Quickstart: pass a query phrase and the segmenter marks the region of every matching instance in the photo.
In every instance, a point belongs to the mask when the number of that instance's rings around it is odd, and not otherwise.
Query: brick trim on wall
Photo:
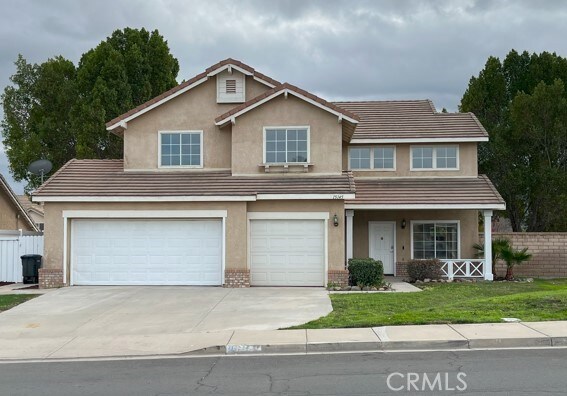
[[[38,274],[39,278],[39,288],[42,289],[53,288],[57,288],[65,286],[63,279],[63,271],[58,269],[44,268],[39,268]]]
[[[395,269],[396,267],[395,276],[407,278],[408,277],[407,268],[407,262],[396,262]]]
[[[349,271],[347,270],[328,270],[328,283],[334,283],[336,286],[345,287],[349,285]]]
[[[223,287],[230,288],[245,288],[250,287],[250,271],[247,269],[225,269],[225,282]]]

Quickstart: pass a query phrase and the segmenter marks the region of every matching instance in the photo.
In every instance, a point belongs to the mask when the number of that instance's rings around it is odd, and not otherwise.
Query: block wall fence
[[[528,248],[528,253],[532,254],[532,259],[525,263],[514,267],[514,276],[523,276],[547,278],[562,277],[567,277],[567,233],[533,233],[512,232],[510,233],[493,233],[493,239],[500,238],[504,238],[509,240],[515,249],[519,249]],[[505,262],[499,261],[496,266],[497,276],[504,276],[506,269]]]

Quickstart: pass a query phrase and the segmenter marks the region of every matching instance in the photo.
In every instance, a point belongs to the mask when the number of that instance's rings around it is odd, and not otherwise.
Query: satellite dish
[[[52,164],[49,160],[41,159],[43,160],[38,160],[31,163],[28,167],[28,171],[33,174],[36,175],[41,176],[41,183],[43,184],[44,179],[44,175],[48,173],[52,170],[53,165]]]

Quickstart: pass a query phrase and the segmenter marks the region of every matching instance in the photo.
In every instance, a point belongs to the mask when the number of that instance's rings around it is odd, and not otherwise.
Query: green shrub
[[[383,282],[383,266],[382,262],[369,258],[360,259],[354,258],[349,260],[348,264],[349,276],[349,282],[351,285],[363,287],[368,286],[380,286]]]
[[[442,276],[442,269],[441,271],[442,263],[437,259],[428,259],[426,260],[412,260],[407,263],[407,272],[410,279],[412,281],[428,279],[440,279]]]

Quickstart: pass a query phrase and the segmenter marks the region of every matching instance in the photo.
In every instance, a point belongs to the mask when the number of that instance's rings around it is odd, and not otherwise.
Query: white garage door
[[[324,286],[325,278],[325,222],[321,220],[250,220],[250,280],[252,285],[265,286]]]
[[[73,285],[220,285],[222,281],[221,273],[222,261],[222,225],[220,220],[163,220],[159,219],[145,220],[93,220],[76,220],[72,222],[72,235],[71,248]]]

